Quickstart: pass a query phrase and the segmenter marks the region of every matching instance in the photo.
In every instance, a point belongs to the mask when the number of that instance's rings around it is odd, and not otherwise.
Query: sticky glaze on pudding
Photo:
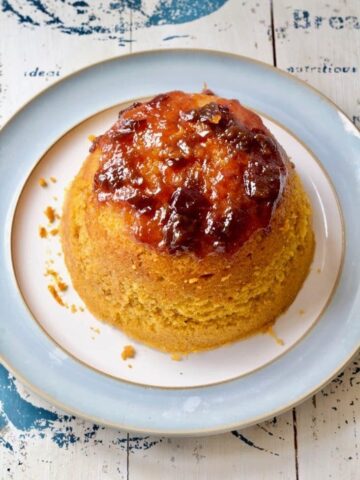
[[[314,241],[311,226],[311,209],[298,177],[285,152],[265,126],[259,116],[240,105],[239,101],[220,98],[208,90],[198,95],[175,91],[159,95],[147,102],[137,102],[120,112],[118,120],[108,131],[94,140],[89,155],[67,194],[62,221],[62,238],[66,262],[76,289],[91,311],[98,317],[122,329],[131,336],[162,350],[185,353],[210,348],[233,341],[271,324],[292,302],[306,277],[313,254]]]
[[[94,142],[92,150],[100,149],[102,153],[101,163],[94,179],[94,190],[100,203],[111,203],[129,211],[130,228],[136,239],[162,251],[174,254],[191,252],[200,257],[213,253],[234,253],[257,230],[266,228],[269,224],[274,207],[281,196],[287,174],[284,155],[257,115],[241,107],[237,101],[218,99],[212,95],[189,95],[182,92],[173,92],[157,96],[148,103],[136,103],[121,113],[118,121],[109,131]]]

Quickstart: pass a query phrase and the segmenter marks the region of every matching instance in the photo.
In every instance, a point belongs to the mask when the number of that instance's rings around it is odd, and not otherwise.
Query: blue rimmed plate
[[[356,240],[359,236],[358,214],[360,177],[358,157],[360,150],[359,133],[347,118],[328,100],[301,82],[266,65],[241,57],[213,52],[177,50],[147,53],[117,58],[90,67],[59,82],[26,105],[4,128],[0,135],[2,187],[0,208],[3,243],[0,260],[2,273],[0,298],[4,309],[1,319],[1,352],[6,365],[21,379],[40,394],[62,408],[95,421],[131,430],[175,435],[215,433],[254,423],[285,410],[318,390],[340,370],[356,351],[360,343],[360,325],[358,321],[360,261]],[[52,264],[67,280],[57,236],[40,240],[37,226],[44,222],[43,210],[50,202],[60,213],[63,191],[79,168],[88,148],[87,135],[101,133],[115,120],[117,112],[126,102],[174,89],[199,91],[205,81],[218,95],[235,98],[259,112],[294,161],[312,201],[317,245],[312,270],[294,304],[278,321],[274,329],[285,345],[280,345],[269,336],[260,335],[221,349],[191,356],[178,363],[140,344],[131,370],[120,359],[121,345],[128,343],[126,337],[80,310],[81,302],[72,289],[63,296],[69,309],[57,305],[47,291],[49,280],[43,273]],[[39,178],[55,176],[58,181],[43,189],[38,184]]]

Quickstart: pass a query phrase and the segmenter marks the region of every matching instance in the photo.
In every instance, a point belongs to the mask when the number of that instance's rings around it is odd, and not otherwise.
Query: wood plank
[[[96,426],[79,418],[70,417],[54,409],[36,395],[25,390],[17,381],[10,393],[10,404],[4,404],[4,394],[5,390],[1,389],[0,404],[0,452],[1,478],[22,479],[44,478],[61,479],[74,477],[80,479],[103,478],[127,478],[127,458],[128,440],[127,433]],[[116,21],[128,27],[127,31],[110,34],[76,34],[75,27],[85,20],[78,13],[68,18],[63,17],[64,25],[71,25],[72,30],[66,33],[48,24],[43,14],[27,3],[23,3],[18,11],[41,25],[37,27],[28,21],[21,21],[20,17],[10,12],[2,12],[0,19],[1,30],[0,41],[0,126],[19,108],[33,96],[51,84],[64,76],[88,65],[121,54],[130,53],[130,9],[121,12]],[[114,18],[109,18],[106,11],[99,8],[97,14],[99,24],[111,26]],[[2,375],[0,386],[9,389],[9,380]],[[59,13],[60,17],[66,14],[66,8],[74,8],[68,5]],[[20,3],[8,2],[17,8]],[[48,12],[54,6],[47,4]],[[52,420],[45,420],[50,416]]]
[[[167,479],[171,476],[176,479],[237,478],[255,479],[280,478],[288,479],[295,477],[295,453],[293,439],[293,422],[291,412],[269,422],[248,428],[243,431],[202,438],[175,439],[164,438],[151,451],[131,453],[129,460],[129,470],[130,478],[140,478],[146,468],[147,479]],[[174,35],[174,26],[156,27],[149,30],[136,29],[136,17],[134,21],[132,52],[153,48],[184,47],[209,48],[223,50],[255,58],[272,64],[273,58],[271,35],[270,2],[243,2],[231,0],[215,15],[187,24],[176,27]],[[165,39],[172,35],[171,43]]]
[[[268,471],[281,478],[288,478],[294,467],[291,418],[288,414],[273,425],[249,428],[244,432],[201,439],[184,439],[178,440],[150,438],[130,435],[129,443],[131,478],[141,477],[144,469],[153,471],[153,478],[169,478],[160,472],[164,469],[172,472],[174,467],[182,479],[185,472],[192,477],[194,468],[199,478],[208,478],[215,470],[218,477],[226,472],[231,476],[236,473],[257,475],[260,455],[266,466],[262,474],[263,479]],[[117,473],[124,476],[124,436],[115,435],[111,429],[100,429],[94,432],[92,425],[77,419],[71,419],[66,427],[79,439],[60,448],[53,440],[52,431],[63,433],[57,419],[52,423],[50,434],[48,430],[40,440],[36,432],[21,433],[9,422],[5,428],[4,440],[12,446],[15,454],[9,449],[4,450],[6,458],[4,463],[11,469],[13,478],[30,478],[39,474],[56,478],[67,478],[73,469],[83,478],[110,478]],[[76,50],[73,37],[65,37],[58,32],[44,27],[30,30],[18,28],[14,29],[11,23],[5,22],[5,36],[12,46],[13,51],[19,51],[20,55],[10,62],[11,55],[6,55],[3,62],[3,77],[7,84],[1,82],[5,91],[3,113],[4,119],[24,101],[54,80],[48,72],[55,71],[55,78],[88,64],[127,50],[124,46],[115,52],[118,47],[108,41],[103,43],[89,37],[76,38]],[[269,34],[270,11],[267,2],[261,5],[255,1],[239,3],[235,0],[230,0],[222,9],[199,20],[181,25],[156,26],[144,29],[135,29],[144,22],[139,13],[132,13],[133,31],[129,49],[135,51],[152,48],[187,47],[222,49],[254,57],[272,63],[272,50]],[[34,395],[30,393],[31,402],[50,408]],[[24,452],[23,465],[16,465],[16,459],[20,451]],[[154,2],[148,1],[145,5],[150,13]],[[87,443],[87,434],[92,435],[91,442]],[[29,395],[19,387],[22,395]],[[118,456],[117,442],[119,446],[120,460]],[[4,43],[0,51],[5,51]],[[45,72],[43,77],[38,72]]]
[[[290,479],[295,478],[295,459],[292,433],[293,429],[291,411],[274,420],[239,431],[211,437],[179,439],[164,438],[150,451],[130,453],[129,472],[131,478],[141,478],[146,470],[146,478],[156,480],[173,478],[177,480],[194,479],[199,480],[211,478],[222,478],[229,479],[234,478],[263,480],[271,478],[282,479]]]
[[[64,18],[65,25],[72,25],[73,31],[66,33],[47,24],[43,18],[29,6],[26,1],[23,6],[23,14],[30,15],[33,21],[42,25],[34,26],[26,22],[22,24],[17,16],[8,12],[0,13],[1,30],[0,39],[0,126],[18,109],[33,96],[56,81],[69,74],[91,64],[119,55],[130,53],[130,9],[123,11],[117,20],[117,24],[127,25],[128,31],[123,34],[98,34],[94,32],[90,34],[78,34],[74,31],[76,26],[80,26],[79,14],[69,19]],[[104,9],[99,8],[97,14],[99,25],[112,25],[107,13]],[[55,11],[61,16],[61,11]]]
[[[328,386],[320,392],[312,399],[301,405],[297,409],[297,422],[299,469],[299,477],[304,479],[311,478],[359,480],[360,467],[360,354],[355,361]]]
[[[321,91],[336,103],[352,118],[354,122],[360,125],[360,59],[359,55],[360,47],[360,9],[358,0],[323,0],[315,2],[308,0],[297,2],[286,0],[277,0],[274,4],[274,13],[276,37],[276,54],[278,67],[296,75]]]
[[[360,58],[358,53],[360,48],[360,9],[357,0],[336,0],[331,2],[304,0],[299,3],[283,0],[274,1],[275,38],[277,66],[308,82],[335,101],[356,124],[360,127],[360,107],[359,86]],[[360,411],[360,398],[359,358],[326,388],[312,399],[295,409],[298,450],[298,478],[341,478],[358,479],[360,470],[359,447],[360,429],[359,425]]]

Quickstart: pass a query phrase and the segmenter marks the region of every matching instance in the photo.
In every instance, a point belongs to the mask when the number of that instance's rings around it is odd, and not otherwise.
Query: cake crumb
[[[66,306],[63,301],[56,289],[53,285],[48,285],[48,289],[51,294],[55,300],[56,300],[58,304],[62,306]]]
[[[68,289],[68,285],[64,282],[60,280],[58,280],[57,284],[60,291],[66,291]]]
[[[321,269],[319,268],[317,268],[317,273],[320,274],[321,273]]]
[[[100,330],[101,329],[97,328],[91,326],[90,328],[94,333],[99,334],[100,334]]]
[[[59,290],[63,292],[67,290],[68,289],[68,285],[64,282],[63,281],[57,272],[51,269],[47,269],[45,275],[46,276],[52,276],[56,283]]]
[[[300,308],[299,313],[300,315],[304,315],[305,314],[305,310],[301,309]]]
[[[58,197],[57,196],[53,196],[54,201],[58,201]]]
[[[176,361],[181,361],[182,359],[182,355],[178,353],[175,353],[171,354],[171,360]]]
[[[55,229],[50,230],[50,234],[53,236],[55,236],[59,233],[59,229],[57,228],[53,228]]]
[[[56,177],[52,176],[51,175],[50,179],[52,183],[56,183],[57,181]]]
[[[268,327],[267,332],[275,341],[278,345],[282,346],[286,343],[280,338],[279,338],[273,328],[273,326],[269,326],[271,327]]]
[[[128,364],[128,368],[133,368],[132,364]]]
[[[190,278],[188,281],[189,284],[192,284],[198,282],[199,279],[197,278]]]
[[[41,177],[38,182],[41,187],[43,187],[43,188],[48,186],[48,184],[46,180],[44,179],[46,178]]]
[[[45,227],[41,226],[39,226],[39,236],[42,238],[46,238],[47,236],[47,229],[46,231]]]
[[[90,142],[94,142],[96,138],[96,135],[92,134],[90,134],[89,136],[88,134],[88,139]]]
[[[75,313],[77,312],[77,308],[76,305],[72,304],[70,308],[71,312],[71,313]]]
[[[55,210],[50,206],[49,206],[45,209],[44,213],[45,215],[48,219],[50,223],[53,223],[55,221],[56,215]]]
[[[133,346],[130,345],[125,345],[121,354],[122,359],[125,361],[130,358],[134,358],[136,353],[136,352]]]
[[[84,312],[85,310],[81,305],[79,308],[80,312]]]

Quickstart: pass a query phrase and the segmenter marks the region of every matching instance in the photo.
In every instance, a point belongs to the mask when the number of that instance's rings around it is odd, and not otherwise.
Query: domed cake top
[[[200,257],[213,253],[233,253],[257,230],[264,229],[269,225],[273,211],[282,194],[287,175],[287,160],[284,152],[262,122],[259,116],[240,105],[239,101],[220,98],[209,91],[197,94],[188,94],[179,90],[159,95],[145,103],[137,102],[120,112],[118,121],[103,135],[97,137],[90,151],[100,150],[100,164],[94,179],[94,192],[100,204],[112,203],[128,213],[125,217],[136,239],[164,252],[172,254],[190,252]]]

